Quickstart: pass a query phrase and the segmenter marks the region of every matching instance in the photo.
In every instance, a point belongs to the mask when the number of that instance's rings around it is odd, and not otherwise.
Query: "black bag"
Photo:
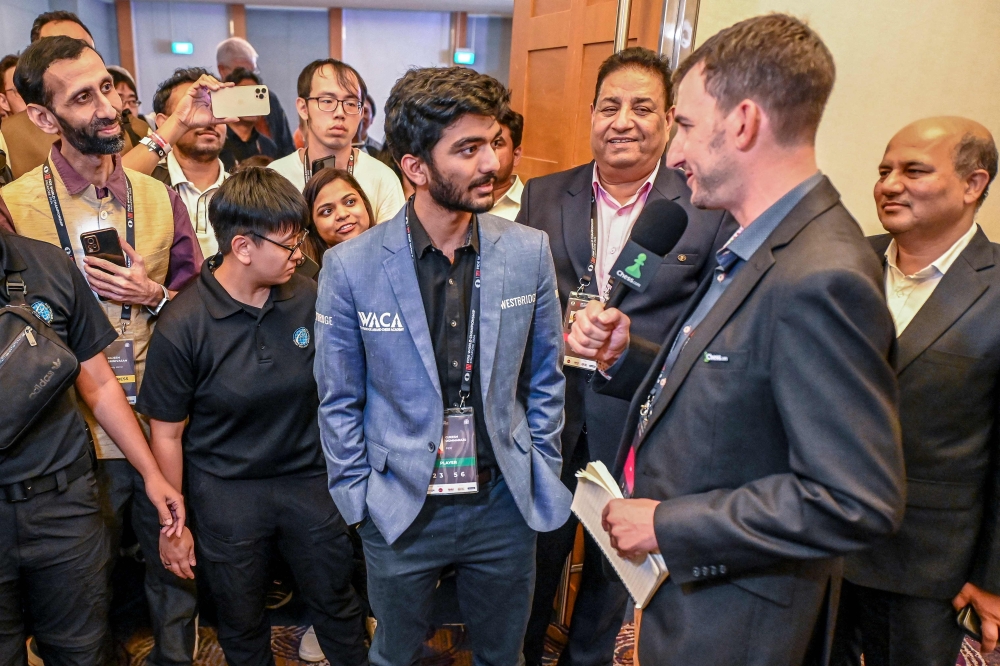
[[[26,287],[19,273],[12,273],[6,277],[6,288],[10,304],[0,309],[0,384],[3,388],[3,407],[0,411],[0,452],[15,444],[54,401],[58,400],[73,383],[78,375],[79,363],[75,355],[49,326],[25,302]]]

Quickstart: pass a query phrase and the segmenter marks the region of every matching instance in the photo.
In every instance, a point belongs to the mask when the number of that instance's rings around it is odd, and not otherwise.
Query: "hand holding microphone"
[[[614,284],[606,304],[594,300],[577,314],[566,343],[574,353],[583,358],[596,360],[601,371],[613,365],[629,347],[630,318],[618,309],[629,291],[643,292],[652,281],[665,255],[671,251],[683,235],[687,225],[687,213],[681,206],[671,200],[658,200],[648,203],[641,213],[633,228],[630,239],[610,272]]]

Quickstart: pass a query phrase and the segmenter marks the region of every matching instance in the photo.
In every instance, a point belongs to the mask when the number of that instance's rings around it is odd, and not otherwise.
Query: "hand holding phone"
[[[85,256],[99,258],[122,267],[127,266],[127,262],[121,246],[118,232],[114,227],[95,231],[85,232],[80,235],[81,242]],[[111,272],[101,268],[96,269],[108,274],[112,274]]]
[[[241,118],[267,116],[270,112],[270,102],[267,85],[251,85],[222,88],[211,92],[212,114],[219,118]]]

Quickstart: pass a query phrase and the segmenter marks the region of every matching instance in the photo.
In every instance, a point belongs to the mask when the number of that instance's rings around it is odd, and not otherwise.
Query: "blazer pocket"
[[[973,507],[979,498],[980,490],[976,484],[955,482],[948,482],[913,479],[907,478],[907,498],[906,505],[910,507],[945,510],[967,510]]]
[[[743,370],[748,366],[749,358],[749,352],[745,351],[729,351],[713,349],[710,345],[702,354],[695,366],[710,370]]]
[[[737,577],[730,579],[731,583],[749,593],[767,600],[783,607],[789,606],[792,601],[795,584],[795,579],[790,575],[782,574],[780,575],[753,575]]]
[[[367,462],[373,470],[383,474],[387,466],[387,461],[389,454],[389,450],[382,445],[371,440],[366,440]]]
[[[530,452],[532,448],[532,441],[526,418],[523,418],[517,427],[512,430],[511,436],[515,444],[522,452],[526,454]]]

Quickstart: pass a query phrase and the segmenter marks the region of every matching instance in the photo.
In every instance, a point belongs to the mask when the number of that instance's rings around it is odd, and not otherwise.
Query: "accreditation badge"
[[[104,351],[109,363],[125,393],[130,405],[135,405],[137,397],[137,384],[134,345],[134,339],[127,335],[121,335],[108,346]]]
[[[474,413],[472,407],[445,409],[442,438],[438,448],[434,469],[428,489],[428,495],[468,494],[478,492],[478,471],[476,447]]]
[[[572,325],[579,311],[584,310],[591,301],[600,300],[599,296],[578,291],[570,292],[567,304],[566,313],[564,319],[564,342],[568,339]],[[592,371],[597,369],[597,364],[595,360],[576,356],[567,347],[564,356],[564,366]]]

